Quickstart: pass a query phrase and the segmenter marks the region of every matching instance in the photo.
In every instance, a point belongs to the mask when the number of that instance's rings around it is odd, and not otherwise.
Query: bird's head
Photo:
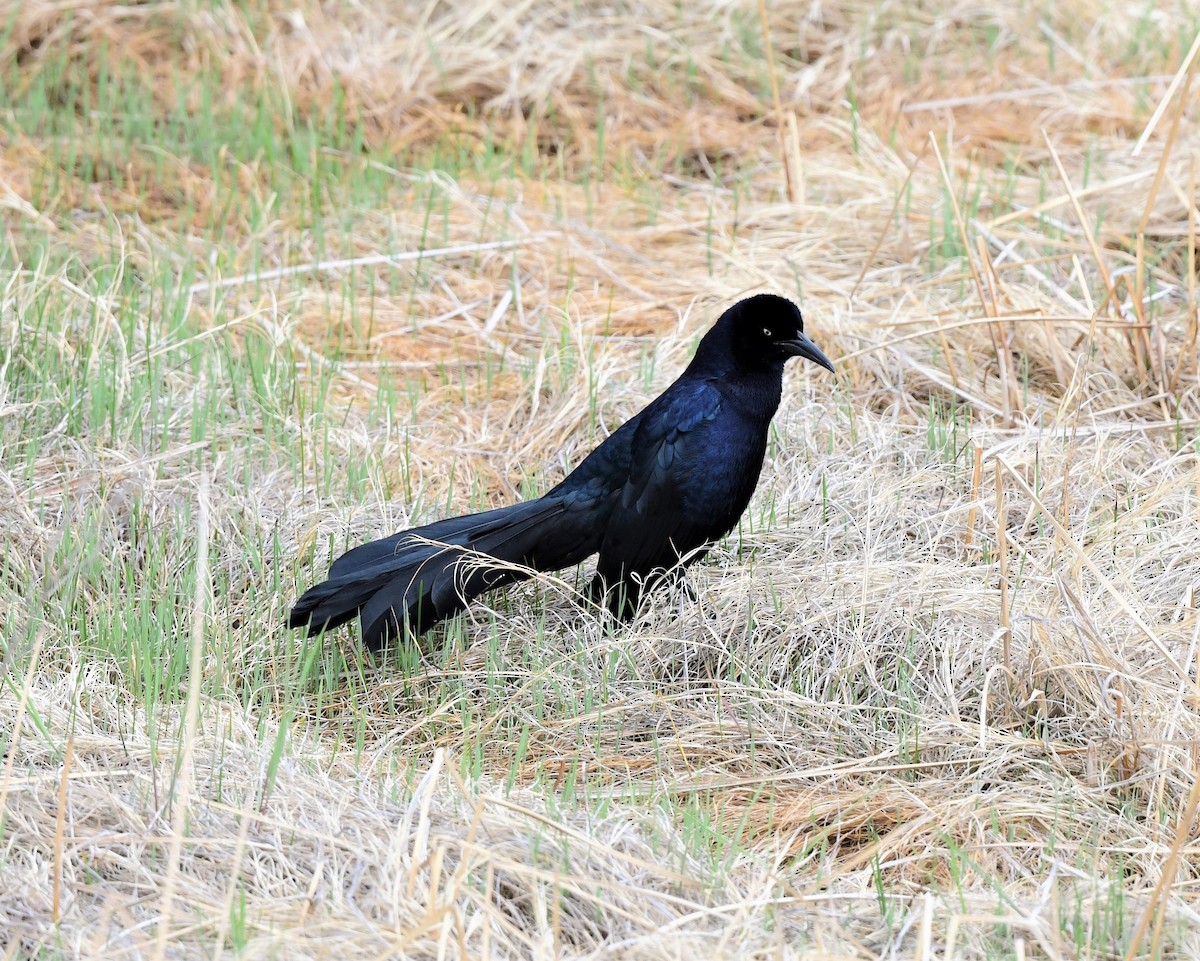
[[[781,370],[786,361],[792,357],[802,357],[834,372],[833,362],[805,335],[803,319],[797,306],[786,298],[771,294],[760,294],[742,300],[727,309],[702,340],[696,355],[697,360],[710,356],[714,359],[722,356],[733,360],[739,369],[747,371]]]

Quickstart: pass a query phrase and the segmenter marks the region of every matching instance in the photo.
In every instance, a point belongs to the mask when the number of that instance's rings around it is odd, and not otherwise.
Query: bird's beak
[[[802,332],[796,335],[795,339],[781,342],[781,346],[788,352],[789,356],[799,356],[811,361],[834,373],[834,366],[824,353]]]

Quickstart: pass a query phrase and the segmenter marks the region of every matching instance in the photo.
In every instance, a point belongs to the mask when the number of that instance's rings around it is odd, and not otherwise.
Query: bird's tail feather
[[[522,566],[536,570],[554,570],[575,564],[595,550],[587,523],[574,523],[560,498],[543,498],[481,513],[452,518],[408,530],[353,548],[332,565],[328,580],[309,589],[298,599],[289,616],[290,627],[308,627],[310,635],[339,626],[360,615],[365,645],[376,650],[406,625],[417,635],[460,610],[479,593],[531,576]],[[489,567],[488,556],[504,563]]]

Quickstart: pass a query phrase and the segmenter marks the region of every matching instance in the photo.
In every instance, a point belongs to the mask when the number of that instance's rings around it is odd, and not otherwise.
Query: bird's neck
[[[762,423],[764,428],[774,416],[780,404],[782,392],[782,370],[761,370],[750,373],[739,371],[714,377],[710,380],[732,407],[751,420]]]
[[[782,391],[783,363],[773,364],[758,356],[747,358],[738,351],[736,345],[728,338],[716,337],[714,331],[703,339],[683,376],[710,383],[726,398],[730,405],[748,419],[769,424],[779,405]]]

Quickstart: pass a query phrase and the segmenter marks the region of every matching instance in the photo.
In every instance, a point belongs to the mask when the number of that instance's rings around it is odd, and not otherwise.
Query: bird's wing
[[[663,395],[653,409],[647,409],[633,441],[630,469],[609,523],[601,550],[600,569],[605,578],[631,573],[645,573],[655,568],[674,565],[680,554],[697,547],[712,536],[710,518],[687,510],[681,499],[682,485],[703,483],[706,459],[697,442],[707,426],[722,412],[722,395],[708,382],[684,384]]]

